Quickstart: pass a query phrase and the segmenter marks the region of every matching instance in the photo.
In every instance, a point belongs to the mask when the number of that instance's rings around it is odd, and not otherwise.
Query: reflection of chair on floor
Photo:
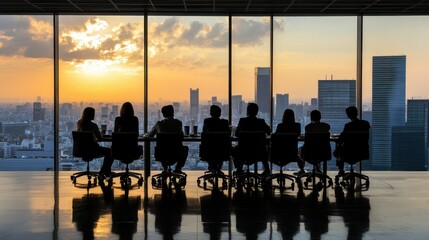
[[[248,239],[258,239],[258,235],[266,230],[269,217],[268,214],[268,209],[266,203],[264,199],[263,194],[249,194],[242,192],[237,191],[233,197],[233,205],[235,210],[236,220],[236,227],[237,231],[241,233]]]
[[[134,172],[129,172],[129,164],[133,162],[134,160],[139,159],[142,154],[139,149],[138,142],[138,132],[114,132],[112,135],[112,151],[113,159],[119,160],[124,164],[126,164],[125,172],[116,173],[112,176],[113,178],[120,177],[120,183],[123,188],[129,188],[132,186],[132,182],[131,177],[136,178],[137,180],[137,185],[140,187],[143,183],[143,179],[142,174]]]
[[[72,222],[76,224],[77,230],[82,232],[83,236],[82,240],[83,239],[94,239],[94,230],[97,226],[97,223],[101,216],[110,213],[110,206],[106,205],[105,195],[101,194],[88,194],[80,198],[73,198],[72,203]]]
[[[310,239],[315,240],[322,239],[322,235],[328,232],[329,228],[329,211],[331,207],[329,203],[329,199],[325,199],[320,203],[317,198],[319,193],[314,191],[312,191],[309,195],[304,198],[302,202],[302,209],[301,213],[303,217],[305,228],[310,234]]]
[[[294,236],[299,232],[301,219],[300,221],[300,201],[296,197],[288,195],[284,195],[280,197],[273,199],[270,203],[271,216],[273,216],[277,223],[277,229],[280,233],[283,239],[294,239]]]
[[[89,131],[82,131],[80,132],[76,131],[72,131],[73,139],[73,156],[81,158],[87,163],[86,171],[83,171],[75,173],[70,177],[73,183],[76,187],[77,179],[82,176],[87,176],[88,180],[86,187],[95,187],[97,184],[97,180],[99,173],[94,171],[90,171],[89,162],[93,160],[102,156],[97,155],[97,150],[98,146],[95,140],[93,133]],[[93,181],[93,184],[90,182]]]
[[[305,136],[303,151],[303,156],[305,161],[313,165],[313,171],[298,176],[297,179],[298,184],[302,183],[302,178],[305,178],[304,187],[306,189],[321,190],[325,188],[329,187],[333,185],[333,181],[327,174],[327,161],[332,158],[330,142],[330,133],[320,133],[316,132],[314,133],[306,133]],[[320,169],[320,163],[323,163],[323,173]],[[311,181],[313,184],[312,186],[308,186]],[[316,179],[318,181],[316,184]]]
[[[203,231],[209,234],[211,240],[217,240],[221,239],[222,232],[226,233],[230,231],[229,227],[230,217],[230,202],[227,196],[217,189],[213,189],[211,194],[200,197],[201,213],[201,220],[203,224]]]
[[[162,194],[155,194],[152,203],[149,203],[149,212],[155,215],[155,228],[163,237],[163,239],[172,239],[175,234],[179,233],[182,221],[182,216],[183,212],[187,209],[187,201],[186,194],[185,190],[179,188],[174,191],[168,188],[162,189]]]
[[[155,156],[155,160],[160,162],[164,168],[164,172],[152,176],[152,184],[153,188],[160,189],[167,186],[171,187],[173,183],[177,187],[184,188],[186,184],[186,179],[187,175],[184,173],[179,173],[171,170],[171,166],[179,161],[186,156],[187,156],[187,152],[182,144],[183,140],[183,133],[157,133],[156,137]]]
[[[268,154],[266,144],[266,136],[265,132],[251,131],[240,131],[238,138],[238,144],[234,151],[233,156],[236,162],[240,162],[247,166],[247,170],[241,173],[235,172],[233,176],[233,184],[239,189],[244,186],[247,190],[251,190],[253,186],[256,190],[262,182],[262,175],[257,173],[257,162],[268,158]],[[255,165],[254,172],[250,172],[250,165]]]
[[[350,164],[350,171],[341,175],[337,175],[335,178],[335,183],[340,184],[344,187],[354,189],[356,180],[357,179],[365,180],[365,183],[363,185],[359,185],[360,190],[368,190],[369,186],[369,178],[368,176],[358,172],[355,172],[353,165],[362,161],[369,159],[369,144],[368,146],[369,132],[342,132],[341,136],[343,140],[343,144],[340,146],[338,146],[339,150],[339,155],[340,161]]]
[[[298,162],[298,134],[282,133],[276,133],[271,135],[270,162],[280,167],[280,173],[273,173],[265,179],[271,183],[272,179],[276,179],[279,187],[282,192],[285,189],[286,179],[291,181],[291,187],[293,191],[296,177],[283,172],[283,167],[292,162]]]
[[[141,208],[141,196],[132,196],[122,195],[124,196],[115,197],[113,201],[112,208],[112,225],[111,232],[120,235],[119,239],[133,239],[133,235],[137,232],[138,216],[138,212]]]
[[[231,138],[229,132],[203,132],[201,135],[200,156],[201,160],[208,162],[209,167],[209,171],[206,171],[203,176],[198,177],[197,182],[199,187],[202,179],[203,181],[203,186],[205,190],[207,187],[207,180],[213,184],[213,188],[218,188],[218,178],[222,179],[222,188],[225,189],[227,188],[227,181],[229,178],[229,176],[224,174],[221,170],[223,162],[230,160],[231,148]]]

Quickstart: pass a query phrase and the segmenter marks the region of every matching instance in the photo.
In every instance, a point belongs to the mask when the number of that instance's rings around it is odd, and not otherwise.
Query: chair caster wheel
[[[227,182],[224,180],[222,183],[222,187],[223,189],[227,189]]]
[[[200,186],[201,180],[199,178],[197,181],[198,186]]]
[[[72,181],[76,178],[74,176],[70,176],[71,181]]]
[[[138,186],[140,186],[140,188],[143,184],[143,178],[142,177],[138,179]]]
[[[291,186],[292,191],[294,191],[295,185],[294,181],[293,183],[292,181]]]
[[[204,181],[203,186],[204,190],[208,189],[207,188],[207,183],[208,182]]]
[[[322,182],[318,182],[317,185],[317,190],[320,191],[322,190],[324,186]]]

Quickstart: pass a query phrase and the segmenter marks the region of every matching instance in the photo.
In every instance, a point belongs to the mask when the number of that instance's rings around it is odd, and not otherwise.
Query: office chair
[[[218,188],[218,181],[220,177],[222,180],[222,189],[226,189],[229,176],[224,174],[221,170],[222,165],[224,161],[229,161],[231,152],[231,138],[229,132],[202,132],[201,136],[200,155],[201,160],[205,161],[209,163],[209,171],[206,171],[203,176],[198,177],[197,182],[199,187],[203,179],[203,188],[207,190],[207,180],[213,184],[213,188]]]
[[[272,184],[272,180],[276,179],[281,192],[286,189],[286,180],[292,181],[290,184],[293,191],[294,189],[296,177],[292,175],[287,174],[283,172],[283,167],[292,162],[296,162],[299,158],[298,153],[298,134],[290,133],[276,133],[271,135],[270,156],[270,162],[280,167],[280,172],[273,174],[266,178],[266,182]]]
[[[97,155],[97,151],[98,145],[95,140],[94,134],[90,131],[72,131],[73,141],[73,156],[81,158],[87,163],[86,171],[77,172],[71,175],[70,178],[76,187],[77,182],[77,178],[87,175],[88,181],[87,187],[95,187],[97,184],[97,180],[99,176],[99,173],[94,171],[90,171],[89,162],[93,160],[103,156]]]
[[[112,132],[112,153],[113,159],[119,160],[126,165],[125,172],[121,172],[113,174],[112,178],[120,177],[120,183],[122,188],[132,188],[132,182],[131,178],[137,178],[137,186],[141,187],[143,183],[143,179],[142,174],[134,172],[129,172],[129,164],[133,162],[134,160],[139,159],[142,153],[140,152],[138,142],[138,132]]]
[[[154,189],[161,189],[165,187],[170,187],[174,184],[176,189],[177,187],[184,188],[186,185],[186,179],[187,175],[184,173],[177,173],[171,170],[171,166],[179,161],[184,155],[184,148],[182,144],[183,140],[183,133],[157,133],[156,137],[155,156],[155,160],[161,162],[165,170],[162,173],[152,176],[151,182]]]
[[[370,182],[368,176],[358,172],[355,172],[353,165],[362,161],[369,159],[369,146],[368,142],[369,138],[369,133],[370,132],[366,131],[354,132],[345,132],[341,134],[343,140],[343,144],[339,146],[339,158],[344,162],[350,164],[350,170],[342,175],[337,175],[335,178],[335,183],[340,185],[345,188],[351,189],[355,188],[356,179],[363,180],[366,182],[359,186],[359,190],[368,190]]]
[[[319,191],[325,188],[331,187],[333,183],[332,179],[326,174],[327,168],[327,161],[331,159],[330,133],[319,133],[305,133],[304,145],[303,150],[303,156],[305,161],[313,165],[313,169],[312,172],[308,172],[301,175],[297,177],[297,181],[298,187],[302,187],[302,179],[305,178],[304,187],[306,189],[318,190]],[[319,167],[320,163],[323,163],[323,172],[321,172]],[[312,186],[308,185],[312,182]],[[318,181],[316,184],[316,179]]]
[[[243,173],[234,172],[232,181],[232,185],[240,190],[243,187],[250,191],[253,186],[257,190],[259,185],[262,185],[262,175],[257,173],[257,162],[268,158],[268,154],[266,144],[266,136],[265,132],[257,131],[243,131],[239,132],[238,139],[238,145],[236,149],[236,155],[234,156],[236,160],[241,162],[247,166],[247,170],[242,172]],[[250,172],[250,165],[254,164],[255,166],[254,172]]]

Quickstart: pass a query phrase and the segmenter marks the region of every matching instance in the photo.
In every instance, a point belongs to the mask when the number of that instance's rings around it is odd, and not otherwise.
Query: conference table
[[[144,142],[144,173],[145,179],[148,179],[151,173],[151,168],[150,149],[150,145],[152,142],[156,142],[156,137],[149,137],[145,135],[142,135],[138,137],[138,141],[140,142]],[[190,135],[188,136],[184,136],[183,141],[184,142],[201,142],[201,136],[199,135]],[[99,141],[102,142],[111,142],[112,140],[112,136],[110,135],[106,135]],[[332,142],[337,140],[338,139],[338,135],[331,135],[330,137],[330,141]],[[238,141],[238,137],[234,136],[231,136],[231,140],[232,142],[236,142]],[[304,135],[300,135],[298,138],[298,141],[304,141]],[[271,136],[267,136],[267,142],[269,142]],[[230,172],[232,167],[230,162],[229,166]]]

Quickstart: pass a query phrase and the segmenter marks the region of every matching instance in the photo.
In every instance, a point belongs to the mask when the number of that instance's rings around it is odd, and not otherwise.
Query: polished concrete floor
[[[302,193],[289,190],[282,194],[278,192],[269,195],[262,192],[240,193],[235,190],[220,192],[214,192],[197,187],[196,178],[203,172],[190,172],[188,178],[188,184],[183,191],[164,191],[144,188],[130,190],[127,197],[116,181],[113,188],[102,188],[98,186],[90,189],[74,187],[69,178],[71,172],[60,172],[56,184],[53,172],[0,172],[0,239],[28,239],[33,240],[44,239],[408,239],[429,239],[429,172],[365,172],[370,176],[371,184],[369,191],[351,194],[346,191],[327,190],[325,199],[322,193],[316,195],[307,189]]]

